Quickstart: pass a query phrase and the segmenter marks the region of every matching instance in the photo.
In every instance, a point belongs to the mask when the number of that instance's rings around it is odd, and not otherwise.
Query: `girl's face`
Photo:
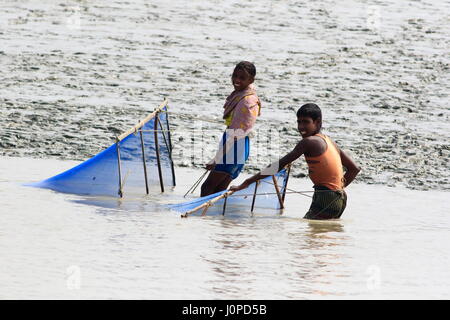
[[[246,89],[250,84],[254,82],[254,77],[250,75],[247,71],[240,69],[235,69],[231,77],[233,86],[236,91],[240,91]]]

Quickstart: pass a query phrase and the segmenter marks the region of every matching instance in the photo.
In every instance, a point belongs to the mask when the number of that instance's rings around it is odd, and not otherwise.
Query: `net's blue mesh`
[[[261,179],[257,188],[254,209],[255,212],[266,212],[280,209],[280,204],[273,181],[272,176]],[[225,210],[225,214],[241,213],[246,212],[250,212],[256,183],[253,183],[246,188],[236,192],[229,196],[228,196]],[[177,204],[172,204],[168,205],[169,209],[173,210],[180,213],[185,213],[205,203],[226,192],[226,190],[207,196],[198,198],[190,201]],[[287,170],[283,169],[275,175],[280,192],[280,195],[284,193],[287,187],[288,174]],[[223,214],[223,209],[225,200],[221,199],[208,208],[206,215],[212,215]],[[203,209],[201,209],[196,211],[193,215],[197,215],[201,214]]]
[[[168,113],[158,113],[159,122],[155,117],[148,122],[137,132],[128,136],[119,143],[122,183],[122,189],[124,194],[131,193],[136,194],[146,192],[145,173],[146,168],[149,188],[154,189],[160,188],[159,172],[157,158],[156,147],[158,144],[162,180],[165,186],[171,186],[175,185],[174,178],[172,175],[172,165],[170,155],[169,133],[166,118]],[[141,134],[144,145],[144,152],[142,151]],[[143,161],[143,153],[145,158],[145,169]],[[155,139],[155,127],[158,132]],[[156,145],[156,138],[158,143]]]
[[[123,195],[130,194],[143,194],[147,193],[143,156],[144,154],[149,192],[161,191],[156,151],[155,134],[156,127],[159,150],[162,181],[165,186],[175,186],[175,177],[170,153],[171,149],[166,107],[158,115],[159,121],[154,117],[136,132],[131,134],[90,159],[58,175],[30,185],[36,187],[46,188],[61,192],[88,195],[120,196],[120,189]],[[120,166],[121,179],[119,179],[119,162]],[[141,133],[144,145],[142,149]],[[118,157],[120,153],[120,162]]]

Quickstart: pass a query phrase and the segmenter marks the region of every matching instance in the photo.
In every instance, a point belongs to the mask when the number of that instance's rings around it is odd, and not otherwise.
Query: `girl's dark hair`
[[[297,117],[308,117],[312,118],[313,121],[317,120],[318,118],[322,118],[322,115],[321,110],[316,104],[312,103],[307,103],[309,104],[305,104],[298,109],[297,113]]]
[[[253,77],[255,77],[256,73],[256,69],[253,63],[252,63],[248,61],[241,61],[236,65],[235,70],[238,69],[244,70],[245,71]]]

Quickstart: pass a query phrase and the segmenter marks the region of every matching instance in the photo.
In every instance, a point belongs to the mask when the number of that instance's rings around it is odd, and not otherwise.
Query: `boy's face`
[[[236,91],[240,91],[246,89],[250,84],[254,82],[254,77],[250,75],[247,71],[240,69],[235,69],[231,77],[233,86]]]
[[[319,131],[321,119],[319,118],[315,120],[314,120],[310,117],[302,117],[302,116],[297,118],[298,130],[302,137],[303,138],[305,138],[311,136],[315,134]]]

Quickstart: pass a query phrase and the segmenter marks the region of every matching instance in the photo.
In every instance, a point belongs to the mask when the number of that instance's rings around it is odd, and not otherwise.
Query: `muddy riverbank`
[[[144,117],[166,97],[170,100],[176,165],[201,167],[201,161],[191,161],[186,151],[193,139],[200,145],[198,131],[204,137],[220,132],[223,128],[220,116],[224,99],[231,90],[229,78],[234,64],[243,59],[253,61],[257,67],[257,89],[263,103],[262,114],[255,129],[263,135],[266,129],[277,133],[276,148],[270,152],[255,143],[248,173],[265,164],[267,156],[288,152],[298,140],[295,124],[295,110],[305,102],[316,102],[324,110],[324,130],[344,149],[350,151],[363,168],[359,181],[426,190],[431,189],[450,190],[450,163],[449,55],[450,37],[448,31],[450,6],[448,2],[417,1],[405,3],[390,1],[364,3],[351,1],[339,6],[330,1],[250,1],[244,7],[239,1],[170,1],[94,2],[14,1],[0,3],[0,62],[2,74],[0,89],[0,155],[79,160],[87,159],[111,144],[114,136]],[[201,152],[206,158],[212,154],[215,144],[203,142]],[[306,175],[305,165],[300,161],[294,166],[294,176]]]

